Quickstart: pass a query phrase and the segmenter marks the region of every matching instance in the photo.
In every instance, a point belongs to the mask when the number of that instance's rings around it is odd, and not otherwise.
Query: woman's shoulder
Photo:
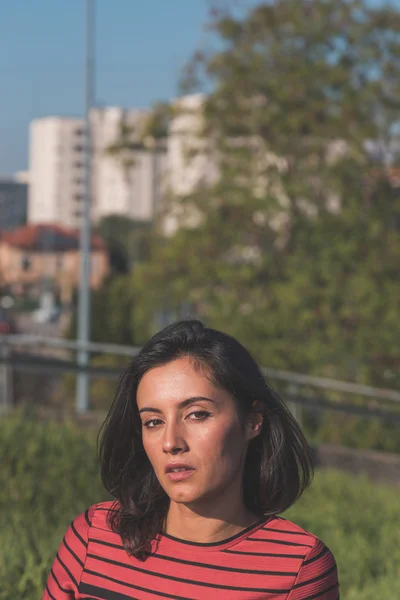
[[[304,548],[306,554],[310,555],[316,551],[324,551],[324,553],[330,552],[329,548],[326,545],[319,537],[306,529],[291,521],[280,516],[277,516],[264,524],[263,531],[270,536],[272,536],[275,541],[280,541],[285,544],[287,542],[292,545]]]
[[[295,600],[302,598],[324,597],[328,600],[335,600],[339,598],[339,588],[337,566],[335,558],[328,546],[318,537],[309,531],[290,521],[278,516],[271,524],[270,533],[281,534],[282,538],[289,537],[293,550],[301,549],[300,555],[301,561],[293,588],[288,598]]]
[[[270,531],[274,531],[285,534],[293,536],[297,536],[305,542],[313,545],[319,541],[321,541],[317,536],[306,529],[295,523],[283,517],[279,516],[274,516],[271,520],[267,521],[263,529]]]
[[[315,535],[304,528],[285,518],[278,516],[264,520],[256,529],[253,529],[247,536],[237,541],[242,545],[248,547],[247,549],[251,550],[256,547],[261,548],[266,556],[281,554],[279,555],[290,557],[295,557],[301,560],[307,560],[315,556],[320,557],[331,555],[331,552],[324,542]]]
[[[233,556],[239,555],[242,562],[246,561],[249,569],[257,568],[261,571],[265,569],[265,565],[268,564],[268,573],[272,570],[280,573],[281,579],[285,575],[290,579],[291,591],[289,596],[290,600],[319,597],[329,600],[336,600],[338,596],[338,580],[336,560],[326,544],[314,534],[294,523],[282,517],[274,517],[264,522],[234,548]]]
[[[91,505],[84,511],[76,516],[71,523],[70,528],[77,535],[87,540],[89,531],[91,527],[108,528],[107,519],[108,514],[116,509],[116,505],[115,501],[106,501]]]
[[[117,510],[118,506],[118,505],[117,501],[113,500],[108,500],[110,501],[105,501],[97,503],[91,506],[88,510],[90,511],[92,517],[92,519],[95,514],[101,514],[106,515],[110,512],[113,512]]]

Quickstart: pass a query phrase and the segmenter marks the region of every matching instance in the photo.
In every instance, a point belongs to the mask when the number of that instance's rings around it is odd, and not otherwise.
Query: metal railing
[[[51,373],[80,373],[83,369],[89,376],[115,380],[119,378],[122,369],[114,367],[90,365],[83,367],[75,360],[71,360],[71,352],[77,352],[83,348],[90,354],[118,356],[131,358],[139,353],[140,348],[114,344],[89,342],[85,344],[72,340],[35,335],[15,334],[16,335],[0,336],[0,412],[9,412],[13,405],[12,372]],[[307,406],[323,410],[330,409],[336,411],[388,420],[400,421],[400,410],[390,410],[390,404],[400,403],[400,392],[390,389],[385,389],[343,381],[270,368],[262,368],[263,374],[274,383],[285,387],[284,395],[297,419],[302,422],[302,409]],[[364,397],[369,404],[363,406],[356,402],[349,401],[348,396]],[[340,393],[341,401],[333,400],[323,395],[329,392]],[[54,357],[54,350],[62,356]],[[315,390],[310,394],[311,389]]]

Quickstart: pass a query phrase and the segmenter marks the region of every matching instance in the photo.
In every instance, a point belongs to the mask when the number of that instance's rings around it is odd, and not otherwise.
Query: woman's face
[[[232,492],[242,493],[243,465],[249,441],[261,432],[261,416],[253,415],[245,424],[240,420],[234,398],[225,390],[215,386],[206,376],[202,370],[196,371],[188,356],[149,370],[143,377],[137,389],[137,402],[142,422],[142,432],[144,448],[160,483],[172,501],[199,507]]]

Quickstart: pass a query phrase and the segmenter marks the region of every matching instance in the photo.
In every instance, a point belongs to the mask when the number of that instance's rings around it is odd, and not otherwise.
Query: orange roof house
[[[3,232],[0,238],[0,281],[2,285],[40,286],[45,279],[51,281],[53,285],[58,286],[63,292],[64,297],[70,297],[72,290],[79,285],[80,271],[80,260],[79,231],[52,224],[31,224],[9,231]],[[96,234],[92,234],[90,261],[91,265],[90,284],[92,288],[99,288],[109,271],[109,263],[107,249],[103,240]]]

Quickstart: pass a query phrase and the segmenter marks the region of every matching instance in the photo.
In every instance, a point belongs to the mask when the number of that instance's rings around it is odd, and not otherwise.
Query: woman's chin
[[[192,489],[185,489],[184,486],[181,486],[180,489],[174,488],[176,489],[168,489],[167,493],[171,501],[178,503],[191,504],[200,500],[201,494]]]

